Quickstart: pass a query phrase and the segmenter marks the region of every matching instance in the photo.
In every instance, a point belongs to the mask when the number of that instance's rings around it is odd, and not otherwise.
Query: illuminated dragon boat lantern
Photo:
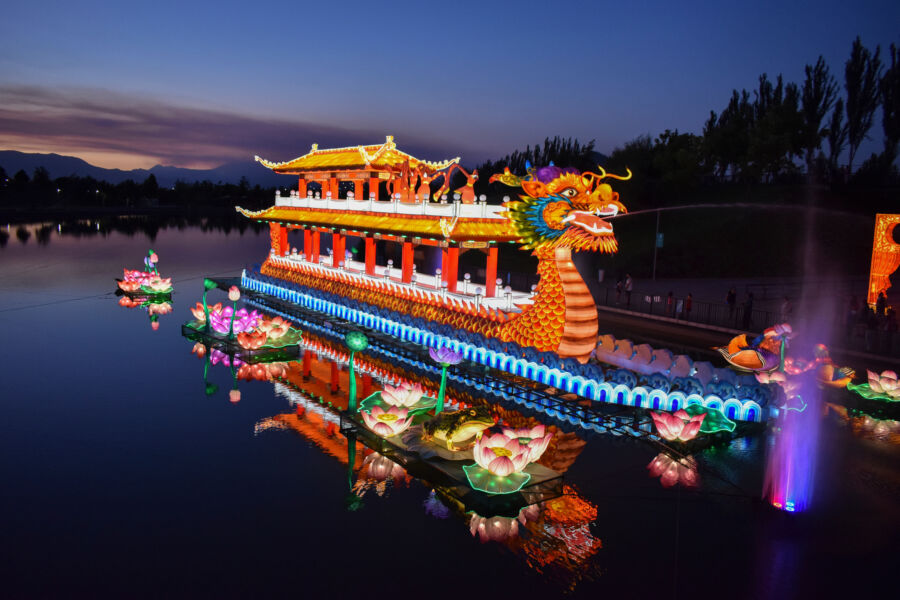
[[[617,244],[612,225],[606,219],[627,212],[618,195],[604,179],[629,180],[632,175],[629,169],[626,176],[608,175],[601,166],[599,174],[550,166],[531,170],[525,178],[519,178],[506,169],[503,174],[492,176],[491,182],[498,181],[513,187],[521,187],[524,193],[516,200],[505,203],[506,214],[524,249],[531,250],[538,259],[538,273],[540,277],[534,304],[508,323],[502,325],[493,333],[502,341],[513,341],[524,346],[533,346],[542,351],[555,351],[562,357],[574,357],[584,363],[596,345],[598,330],[596,307],[591,294],[572,261],[572,251],[617,252]]]

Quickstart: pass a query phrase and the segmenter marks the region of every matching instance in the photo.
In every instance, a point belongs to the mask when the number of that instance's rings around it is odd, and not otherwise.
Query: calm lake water
[[[238,275],[243,266],[261,261],[269,249],[268,232],[205,231],[198,227],[162,228],[151,241],[145,233],[68,236],[53,225],[39,238],[11,235],[0,250],[0,326],[3,332],[0,416],[0,596],[7,598],[72,597],[335,597],[454,598],[497,593],[507,597],[600,597],[611,592],[629,597],[835,597],[839,592],[883,589],[897,563],[900,528],[900,433],[896,424],[843,418],[831,411],[821,419],[815,483],[809,510],[799,515],[779,512],[761,500],[768,438],[761,434],[696,454],[700,488],[665,487],[647,471],[658,450],[633,440],[585,433],[547,418],[569,450],[557,452],[554,465],[565,471],[566,497],[522,517],[514,537],[486,541],[470,531],[473,516],[440,503],[427,484],[396,471],[384,481],[384,465],[359,456],[349,479],[345,439],[310,409],[298,418],[289,386],[268,381],[238,381],[240,402],[229,402],[232,371],[220,363],[209,367],[208,379],[218,390],[206,395],[201,361],[179,329],[202,294],[202,277]],[[122,307],[113,292],[124,267],[139,268],[150,247],[159,254],[161,273],[175,281],[172,314],[161,315],[155,331],[144,309]],[[325,358],[317,358],[309,388],[327,389],[330,366]],[[501,537],[511,524],[487,525]],[[330,401],[346,403],[345,385]]]

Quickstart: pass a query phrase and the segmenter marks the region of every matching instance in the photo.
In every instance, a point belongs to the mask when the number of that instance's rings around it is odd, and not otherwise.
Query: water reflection
[[[49,245],[55,236],[81,238],[98,237],[106,237],[113,233],[119,233],[131,237],[138,235],[146,235],[152,242],[162,230],[194,228],[204,232],[214,231],[228,233],[235,231],[242,235],[248,231],[258,233],[268,228],[263,225],[249,220],[232,211],[224,211],[220,213],[210,212],[202,214],[150,214],[104,215],[91,218],[63,218],[58,220],[12,224],[7,224],[4,230],[0,230],[0,248],[6,246],[10,236],[10,230],[15,228],[15,236],[23,246],[34,236],[36,242],[42,246]]]
[[[877,417],[858,410],[853,410],[840,405],[828,402],[825,407],[826,414],[831,415],[849,426],[854,435],[860,438],[883,442],[895,445],[900,445],[900,421],[893,419]]]
[[[687,488],[697,488],[700,484],[700,477],[698,473],[696,460],[689,456],[671,456],[665,452],[660,452],[647,467],[650,477],[659,478],[663,487],[669,488],[679,484]]]
[[[521,507],[516,515],[480,514],[469,509],[451,489],[414,476],[393,457],[384,455],[341,433],[341,411],[347,409],[349,376],[346,361],[349,357],[337,345],[311,334],[304,334],[301,360],[250,365],[199,344],[194,345],[193,352],[211,362],[237,369],[235,380],[270,381],[277,396],[286,400],[294,410],[261,419],[254,426],[254,435],[263,435],[274,430],[297,432],[328,455],[347,465],[350,487],[345,506],[352,511],[364,509],[363,499],[368,496],[387,501],[393,488],[410,486],[415,478],[428,491],[422,502],[425,512],[437,519],[456,518],[478,541],[501,543],[524,560],[532,569],[550,574],[566,587],[574,587],[582,578],[599,575],[598,568],[587,563],[602,545],[589,530],[597,515],[596,507],[581,496],[572,485],[564,485],[562,497]],[[513,410],[487,403],[484,399],[454,389],[447,402],[454,407],[478,405],[487,406],[506,427],[521,431],[547,430],[553,432],[539,461],[545,466],[565,471],[575,462],[586,442],[572,432],[563,432],[554,424],[547,425]],[[356,367],[361,376],[361,391],[364,396],[406,382],[433,390],[438,383],[358,352],[356,358]]]
[[[156,297],[125,295],[121,295],[118,300],[118,304],[124,308],[133,309],[139,308],[146,312],[148,317],[151,329],[155,331],[159,329],[159,317],[170,314],[173,310],[173,304],[167,299]]]

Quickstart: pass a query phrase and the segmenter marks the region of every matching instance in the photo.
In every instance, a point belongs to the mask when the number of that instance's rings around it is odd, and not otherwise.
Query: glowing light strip
[[[666,392],[658,389],[648,390],[640,385],[633,388],[611,382],[601,382],[544,365],[436,334],[302,293],[249,277],[244,270],[241,280],[242,286],[312,310],[350,321],[417,344],[437,348],[446,346],[462,354],[464,359],[475,362],[595,401],[671,411],[696,403],[721,409],[732,420],[761,422],[767,415],[761,406],[753,400],[742,401],[737,398],[722,399],[715,395],[684,394],[680,391]],[[487,391],[494,388],[475,381],[456,378],[477,389]],[[550,408],[546,413],[565,420],[572,419]],[[398,360],[409,361],[397,355]]]

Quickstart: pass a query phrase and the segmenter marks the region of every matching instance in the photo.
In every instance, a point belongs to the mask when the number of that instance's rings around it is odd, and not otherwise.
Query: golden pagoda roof
[[[262,221],[301,225],[308,227],[318,227],[387,235],[414,237],[455,242],[509,242],[518,241],[518,237],[508,219],[486,218],[459,218],[454,220],[446,217],[379,213],[363,211],[319,209],[274,206],[260,211],[250,211],[237,206],[237,211],[249,218]],[[443,235],[446,229],[450,235]]]
[[[277,173],[288,174],[299,174],[323,171],[362,170],[382,170],[392,167],[399,167],[408,161],[411,169],[421,166],[432,172],[439,171],[459,162],[459,157],[445,161],[433,162],[419,159],[397,149],[393,136],[387,136],[385,144],[326,149],[319,149],[317,144],[313,144],[309,153],[286,162],[270,162],[255,155],[255,160]]]

